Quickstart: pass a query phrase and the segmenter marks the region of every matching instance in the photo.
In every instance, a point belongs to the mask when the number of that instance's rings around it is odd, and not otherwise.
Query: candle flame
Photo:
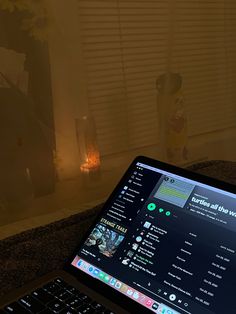
[[[100,166],[100,156],[98,151],[92,151],[94,152],[89,152],[87,155],[86,162],[82,164],[80,168],[82,172],[83,171],[97,170]]]

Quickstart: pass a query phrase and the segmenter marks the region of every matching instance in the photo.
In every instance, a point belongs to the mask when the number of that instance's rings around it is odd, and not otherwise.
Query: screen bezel
[[[137,156],[133,161],[103,206],[99,214],[88,230],[83,237],[76,249],[73,253],[71,257],[67,260],[64,266],[64,270],[68,272],[75,277],[82,283],[93,289],[98,293],[102,291],[102,294],[112,301],[128,311],[142,311],[142,313],[151,313],[152,311],[146,308],[140,304],[102,282],[96,279],[82,271],[71,265],[72,262],[77,255],[77,251],[78,252],[93,229],[95,225],[99,222],[102,217],[104,211],[109,205],[112,201],[114,197],[129,175],[134,166],[139,162],[183,177],[189,179],[217,188],[224,191],[230,192],[236,195],[236,186],[232,184],[188,170],[143,156]]]

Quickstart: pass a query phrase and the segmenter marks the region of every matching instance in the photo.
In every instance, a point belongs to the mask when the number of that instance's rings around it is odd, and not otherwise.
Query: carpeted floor
[[[0,241],[0,296],[17,287],[21,286],[26,283],[53,270],[61,269],[66,259],[72,254],[81,238],[92,223],[103,206],[101,205],[94,208],[48,225],[33,229]],[[229,182],[236,184],[236,162],[212,161],[202,163],[189,167],[191,170]]]
[[[102,204],[88,211],[71,216],[70,217],[45,226],[30,230],[0,241],[0,296],[4,295],[7,292],[28,282],[53,270],[61,269],[65,261],[72,253],[75,250],[76,246],[99,212],[102,207]]]

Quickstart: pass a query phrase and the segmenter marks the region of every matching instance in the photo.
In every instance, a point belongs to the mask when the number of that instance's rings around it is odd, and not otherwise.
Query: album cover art
[[[118,247],[124,238],[124,236],[113,230],[101,224],[97,224],[87,239],[85,243],[86,246],[91,247],[97,247],[101,253],[108,257],[112,257],[116,251]]]

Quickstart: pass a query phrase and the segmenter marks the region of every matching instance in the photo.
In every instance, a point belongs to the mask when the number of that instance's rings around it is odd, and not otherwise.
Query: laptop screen
[[[96,279],[99,280],[145,307],[156,313],[175,314],[179,313],[190,314],[232,313],[235,308],[235,302],[234,298],[236,282],[236,195],[202,183],[177,175],[142,162],[137,161],[130,169],[110,201],[106,205],[104,211],[74,258],[72,265]]]

